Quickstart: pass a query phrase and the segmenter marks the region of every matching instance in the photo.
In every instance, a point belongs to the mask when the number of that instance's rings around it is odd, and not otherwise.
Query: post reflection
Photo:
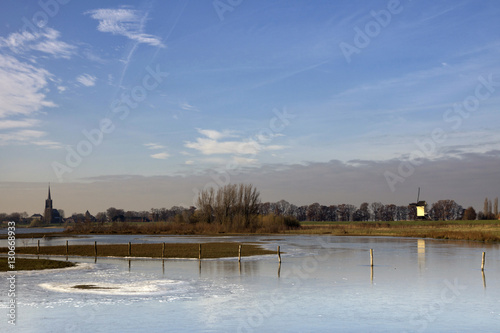
[[[211,260],[203,261],[203,265],[201,264],[202,260],[199,260],[199,276],[202,277],[216,276],[239,275],[244,275],[249,276],[256,275],[260,274],[259,269],[259,263],[254,261],[213,261]]]

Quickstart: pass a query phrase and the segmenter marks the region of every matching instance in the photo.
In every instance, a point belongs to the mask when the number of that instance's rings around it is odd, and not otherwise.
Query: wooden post
[[[40,252],[40,240],[37,240],[37,254],[41,253]]]
[[[69,251],[68,240],[66,240],[66,255],[68,255]]]
[[[241,261],[241,255],[242,245],[239,245],[238,260],[240,263]]]
[[[280,246],[278,246],[277,249],[278,259],[279,263],[281,263],[281,259]]]
[[[162,243],[162,253],[161,257],[163,258],[164,257],[165,247],[165,243]]]
[[[481,270],[484,271],[485,261],[485,252],[482,252],[482,259]]]
[[[95,240],[94,245],[94,252],[96,258],[97,256],[97,243]]]
[[[370,266],[373,267],[373,249],[370,249]]]
[[[131,256],[131,242],[129,242],[128,245],[128,256]]]
[[[201,259],[202,255],[202,246],[203,245],[199,244],[199,259]]]

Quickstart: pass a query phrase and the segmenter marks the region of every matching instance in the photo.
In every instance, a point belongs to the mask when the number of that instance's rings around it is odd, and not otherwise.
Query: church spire
[[[50,184],[49,182],[48,191],[48,197],[45,202],[45,206],[44,217],[45,223],[52,223],[53,219],[53,205],[51,197],[50,188]]]

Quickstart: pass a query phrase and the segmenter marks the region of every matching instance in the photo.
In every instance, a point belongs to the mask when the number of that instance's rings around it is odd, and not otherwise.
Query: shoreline
[[[500,220],[462,220],[458,221],[413,221],[345,222],[303,222],[299,228],[281,230],[274,232],[251,232],[247,231],[235,232],[228,232],[224,230],[209,230],[202,228],[196,229],[197,225],[183,225],[176,230],[177,225],[160,222],[150,222],[138,226],[125,224],[121,226],[122,230],[106,229],[101,228],[85,230],[43,233],[25,233],[15,235],[18,239],[50,237],[91,237],[95,235],[119,235],[170,236],[207,236],[212,237],[227,236],[298,235],[306,234],[317,235],[348,236],[377,236],[422,238],[479,241],[489,243],[495,243],[500,242]],[[0,235],[0,239],[6,239],[8,235]],[[156,227],[155,231],[150,230],[152,226]],[[186,230],[187,226],[193,229]],[[168,229],[164,230],[165,225]]]

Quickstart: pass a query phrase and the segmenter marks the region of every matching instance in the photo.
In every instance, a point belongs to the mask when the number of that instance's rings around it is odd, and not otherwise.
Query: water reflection
[[[425,270],[425,240],[423,239],[418,239],[417,242],[418,263],[420,273]]]

